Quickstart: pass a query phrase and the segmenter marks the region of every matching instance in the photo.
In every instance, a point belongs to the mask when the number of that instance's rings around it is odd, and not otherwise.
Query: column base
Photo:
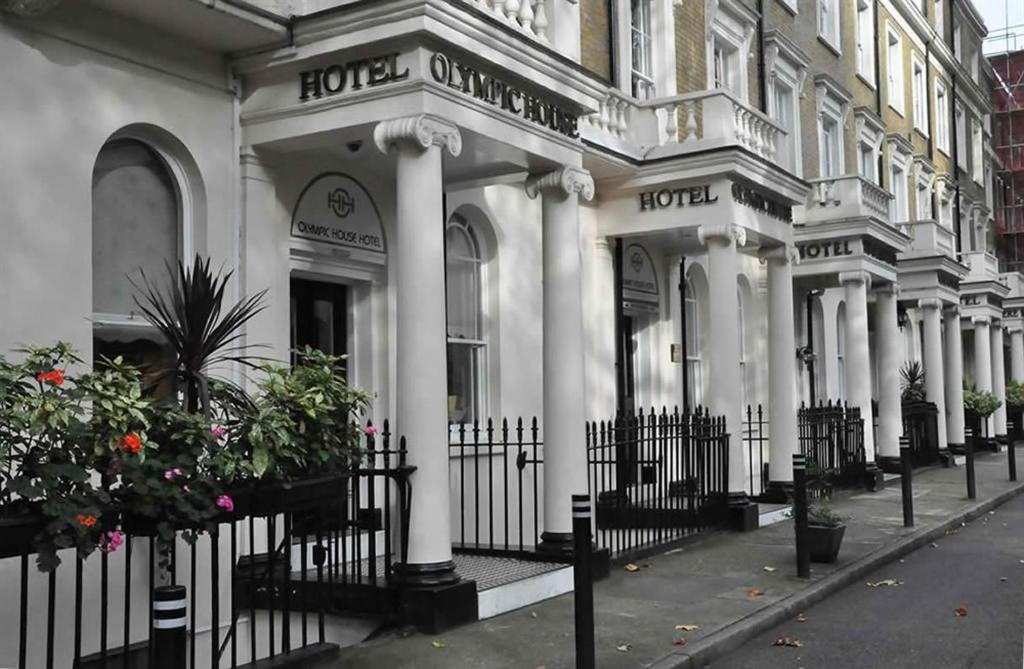
[[[540,542],[536,548],[536,552],[547,557],[554,558],[571,562],[574,551],[574,541],[572,533],[558,532],[542,532]]]
[[[864,482],[867,490],[873,492],[877,492],[885,488],[884,474],[883,470],[879,468],[876,463],[869,463],[866,465]]]
[[[997,434],[995,438],[995,445],[994,452],[1003,452],[1006,448],[1010,442],[1006,434]]]
[[[883,473],[893,473],[897,474],[901,473],[901,459],[897,456],[878,456],[876,459],[877,466]]]
[[[424,633],[437,633],[478,619],[478,601],[475,581],[462,579],[455,571],[453,561],[421,564],[397,564],[394,568],[397,586],[398,616],[400,624],[413,626]]]
[[[727,512],[727,523],[729,528],[735,531],[746,532],[755,530],[759,528],[759,510],[757,504],[751,502],[745,492],[728,493]]]
[[[787,504],[792,501],[793,481],[770,481],[762,493],[756,498],[757,502],[775,504]]]

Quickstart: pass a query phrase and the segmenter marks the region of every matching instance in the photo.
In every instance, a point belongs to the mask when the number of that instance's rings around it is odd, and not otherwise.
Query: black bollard
[[[976,487],[974,463],[974,436],[973,429],[967,428],[965,431],[965,464],[966,474],[967,494],[969,499],[976,499]]]
[[[574,547],[574,582],[576,665],[577,669],[595,669],[595,644],[592,559],[591,532],[591,508],[589,495],[572,495],[572,502]]]
[[[1008,421],[1007,460],[1008,460],[1009,480],[1012,481],[1017,481],[1016,458],[1014,434],[1015,434],[1015,425],[1013,421]]]
[[[911,450],[909,443],[909,438],[902,435],[899,439],[900,447],[901,469],[901,480],[904,526],[909,527],[914,527],[914,516],[912,490],[912,473]]]
[[[186,665],[186,613],[187,609],[186,588],[180,585],[155,587],[153,594],[153,628],[151,632],[151,642],[153,646],[154,669],[184,669]]]
[[[810,578],[810,562],[809,547],[807,543],[808,510],[807,501],[806,478],[806,459],[804,455],[796,454],[793,457],[793,467],[794,485],[793,506],[796,550],[797,558],[797,573],[800,578]]]

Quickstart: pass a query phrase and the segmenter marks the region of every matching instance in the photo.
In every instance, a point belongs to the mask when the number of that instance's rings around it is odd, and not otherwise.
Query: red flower
[[[64,380],[64,369],[59,369],[55,368],[48,371],[37,374],[37,380],[41,383],[47,383],[59,386],[63,384]]]
[[[76,521],[85,527],[90,528],[96,525],[97,520],[95,516],[83,514],[78,514],[76,517]]]
[[[122,448],[126,451],[136,454],[142,450],[142,442],[139,436],[134,433],[130,433],[122,439]]]

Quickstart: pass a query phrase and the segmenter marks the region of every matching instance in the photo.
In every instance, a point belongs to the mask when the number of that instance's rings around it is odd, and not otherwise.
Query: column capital
[[[462,145],[461,133],[456,125],[432,115],[421,114],[379,122],[374,129],[374,142],[380,151],[386,154],[393,145],[401,141],[407,141],[424,150],[432,146],[447,148],[451,155],[457,156],[461,153]]]
[[[884,284],[874,288],[874,293],[888,296],[897,297],[900,293],[900,288],[895,282],[889,282],[891,283]]]
[[[561,190],[566,196],[575,194],[587,201],[592,200],[596,191],[593,179],[588,170],[571,166],[564,166],[546,173],[530,175],[526,180],[525,189],[528,196],[532,199],[536,198],[542,190]]]
[[[838,280],[840,284],[855,283],[864,283],[867,288],[870,288],[871,282],[871,276],[867,271],[861,270],[853,270],[855,271],[842,272],[838,274]]]
[[[918,300],[918,304],[919,308],[926,309],[941,309],[943,305],[942,300],[937,298],[922,298]]]
[[[737,246],[743,246],[746,242],[746,230],[742,226],[730,223],[720,223],[716,224],[707,224],[699,226],[697,232],[699,243],[706,246],[709,240],[715,238],[722,238],[730,242],[735,241]]]
[[[991,319],[987,316],[974,316],[970,318],[973,325],[979,325],[990,326]]]
[[[781,264],[799,264],[801,256],[793,244],[784,244],[783,245],[761,249],[758,255],[760,260],[763,263],[771,261]]]
[[[949,317],[955,317],[959,318],[961,314],[960,306],[957,304],[952,305],[948,305],[944,307],[943,312],[944,316]]]

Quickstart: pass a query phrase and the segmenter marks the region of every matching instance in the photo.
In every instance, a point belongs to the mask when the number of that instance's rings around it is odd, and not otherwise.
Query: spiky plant
[[[920,402],[926,400],[925,377],[925,373],[920,362],[916,361],[912,361],[904,364],[900,369],[901,383],[901,399],[905,402]]]
[[[255,366],[257,359],[248,352],[254,346],[241,343],[243,326],[266,307],[264,301],[266,290],[238,301],[222,314],[227,286],[233,272],[211,271],[209,259],[203,259],[197,254],[190,268],[180,261],[176,267],[166,266],[168,282],[166,289],[160,290],[141,269],[141,284],[132,281],[138,293],[134,298],[135,303],[149,322],[163,335],[175,356],[174,369],[164,370],[162,376],[174,375],[186,411],[211,413],[208,370],[214,366],[233,363]]]

